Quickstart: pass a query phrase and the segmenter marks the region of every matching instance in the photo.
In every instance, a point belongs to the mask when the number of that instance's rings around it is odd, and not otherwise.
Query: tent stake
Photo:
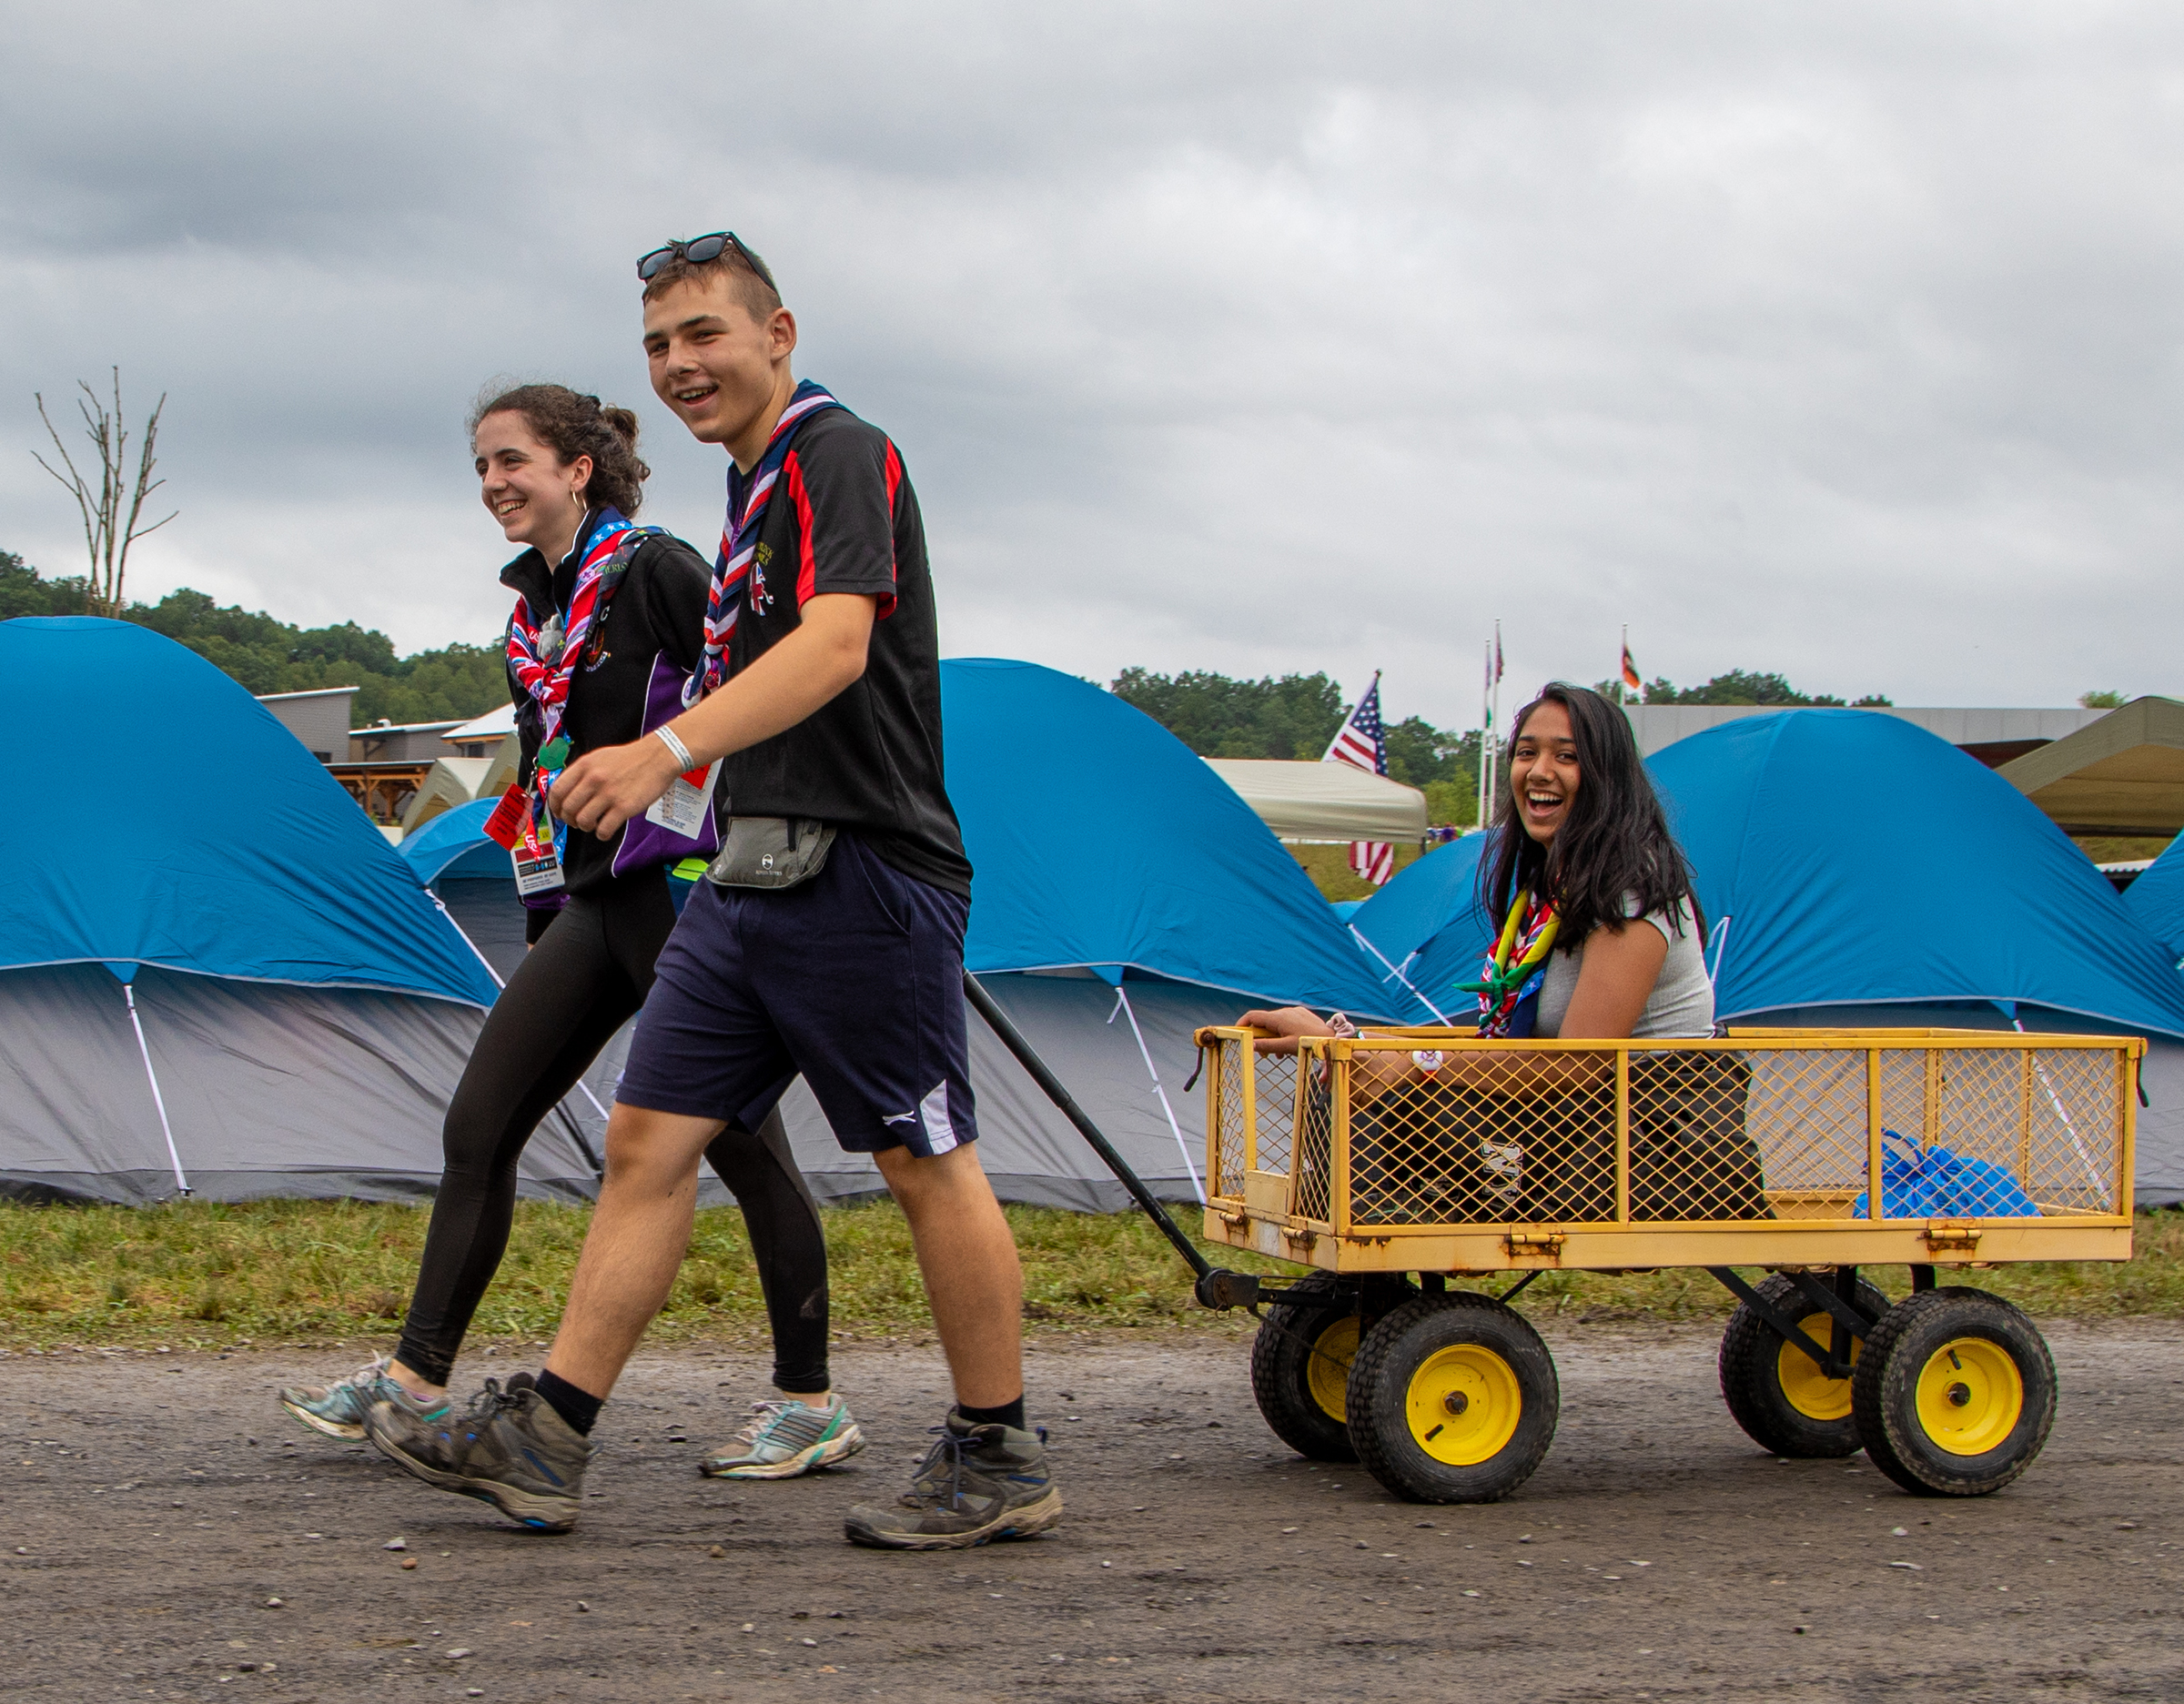
[[[1117,986],[1117,1010],[1127,1016],[1157,1095],[1184,1161],[1200,1207],[1204,1206],[1207,1199],[1203,1185],[1164,1087],[1159,1079],[1127,993],[1118,983]],[[1107,1023],[1112,1023],[1112,1013]]]
[[[143,1060],[179,1194],[188,1197],[192,1193],[180,1161],[161,1091],[155,1072],[130,983],[123,983],[125,999]]]
[[[1087,1141],[1202,1281],[1214,1276],[1214,1269],[1057,1079],[995,1000],[966,968],[962,978],[966,998],[1015,1058]]]

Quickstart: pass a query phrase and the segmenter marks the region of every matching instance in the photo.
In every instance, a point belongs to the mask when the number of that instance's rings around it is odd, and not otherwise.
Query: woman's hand
[[[1264,1054],[1294,1054],[1298,1050],[1298,1037],[1311,1035],[1331,1035],[1336,1033],[1328,1022],[1300,1005],[1270,1010],[1249,1010],[1237,1020],[1237,1025],[1266,1033],[1253,1044],[1255,1052]]]

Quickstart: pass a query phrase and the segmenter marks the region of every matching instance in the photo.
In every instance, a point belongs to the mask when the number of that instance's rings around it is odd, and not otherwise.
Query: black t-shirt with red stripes
[[[855,833],[886,862],[911,876],[967,898],[972,872],[944,779],[936,617],[920,511],[899,453],[885,434],[841,408],[818,412],[799,428],[763,518],[745,601],[728,644],[731,673],[739,672],[799,626],[801,607],[809,597],[842,592],[878,599],[865,669],[861,678],[797,726],[724,760],[715,801],[723,814],[814,818]]]

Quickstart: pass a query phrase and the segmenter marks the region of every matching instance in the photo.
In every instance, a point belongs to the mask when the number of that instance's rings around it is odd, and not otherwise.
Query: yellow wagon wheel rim
[[[1482,1345],[1467,1344],[1443,1348],[1426,1358],[1410,1379],[1406,1395],[1406,1415],[1412,1438],[1426,1454],[1443,1464],[1467,1467],[1490,1460],[1510,1443],[1522,1412],[1522,1391],[1516,1374],[1504,1358]]]
[[[1961,1457],[1983,1456],[1998,1447],[2012,1434],[2024,1411],[2024,1382],[2014,1358],[2000,1345],[1983,1337],[1961,1337],[1945,1345],[1930,1357],[1918,1376],[1916,1411],[1927,1437],[1941,1450]]]
[[[1339,1422],[1347,1423],[1347,1382],[1360,1339],[1360,1319],[1355,1315],[1338,1317],[1313,1339],[1312,1351],[1308,1359],[1307,1386],[1312,1399],[1326,1414]]]
[[[1786,1339],[1780,1343],[1776,1363],[1777,1377],[1785,1398],[1797,1412],[1814,1420],[1832,1422],[1848,1418],[1852,1412],[1851,1379],[1829,1377],[1804,1350]],[[1823,1346],[1830,1346],[1831,1316],[1817,1312],[1798,1322],[1805,1335]],[[1854,1366],[1862,1348],[1862,1339],[1854,1339],[1850,1355]]]

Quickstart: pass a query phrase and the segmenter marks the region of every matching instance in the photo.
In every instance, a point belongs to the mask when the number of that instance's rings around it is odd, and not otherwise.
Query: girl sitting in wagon
[[[1475,982],[1459,986],[1477,997],[1478,1036],[1607,1041],[1710,1038],[1714,1029],[1714,993],[1704,964],[1706,929],[1688,864],[1674,841],[1623,712],[1595,691],[1553,682],[1519,713],[1479,883],[1487,914],[1505,920]],[[1610,1053],[1433,1050],[1359,1053],[1351,1067],[1350,1200],[1352,1220],[1392,1222],[1596,1223],[1615,1218],[1613,1055]],[[1633,1218],[1687,1220],[1768,1216],[1757,1155],[1743,1128],[1748,1071],[1735,1056],[1698,1050],[1633,1054],[1631,1072],[1631,1199]],[[1244,1013],[1240,1023],[1267,1033],[1259,1051],[1295,1052],[1299,1036],[1355,1034],[1347,1019],[1293,1007]],[[1319,1096],[1307,1095],[1299,1155],[1310,1146]]]

